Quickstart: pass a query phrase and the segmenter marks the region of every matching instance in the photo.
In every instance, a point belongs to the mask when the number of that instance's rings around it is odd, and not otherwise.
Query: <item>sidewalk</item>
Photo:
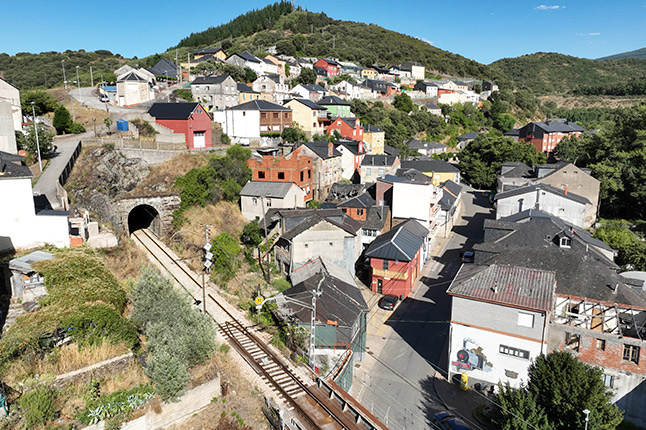
[[[70,160],[77,150],[80,143],[80,137],[73,137],[71,142],[70,140],[64,141],[58,140],[54,142],[57,147],[56,155],[51,160],[49,165],[39,178],[33,189],[34,194],[39,195],[46,195],[50,204],[53,209],[61,209],[62,205],[59,201],[57,194],[57,185],[61,176],[67,168],[71,171]]]
[[[436,373],[433,381],[435,392],[438,398],[447,410],[457,411],[462,416],[472,421],[477,424],[479,428],[489,428],[480,422],[475,415],[475,410],[478,406],[491,404],[484,394],[477,393],[474,388],[470,386],[468,391],[463,391],[457,383],[448,381],[440,374]]]

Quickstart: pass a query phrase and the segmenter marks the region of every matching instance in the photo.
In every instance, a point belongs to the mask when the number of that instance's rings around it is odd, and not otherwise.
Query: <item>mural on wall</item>
[[[472,339],[468,338],[463,338],[463,347],[457,351],[456,356],[457,360],[450,363],[454,366],[457,371],[464,370],[479,370],[487,372],[491,371],[493,366],[491,362],[488,362],[486,357],[483,353],[482,347],[478,345],[478,343]]]

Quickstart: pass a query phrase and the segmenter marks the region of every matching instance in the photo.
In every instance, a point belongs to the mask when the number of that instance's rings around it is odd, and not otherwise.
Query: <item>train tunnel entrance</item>
[[[140,229],[147,228],[152,231],[155,235],[160,236],[161,230],[161,221],[159,212],[152,206],[146,204],[142,204],[133,208],[128,215],[128,224],[129,234],[131,234],[135,231]]]

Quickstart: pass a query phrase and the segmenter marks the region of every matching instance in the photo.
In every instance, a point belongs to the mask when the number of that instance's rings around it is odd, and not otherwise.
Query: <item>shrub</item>
[[[49,387],[41,387],[24,394],[18,399],[18,404],[23,411],[28,428],[32,428],[38,425],[43,425],[50,420],[54,418],[55,408],[54,409],[55,394]]]
[[[150,399],[154,396],[154,391],[150,385],[142,385],[133,389],[125,390],[120,390],[111,394],[88,400],[83,411],[79,414],[78,418],[83,424],[90,425],[114,417],[126,415],[142,406]]]
[[[85,127],[80,123],[78,122],[72,122],[72,123],[68,129],[69,132],[74,134],[78,134],[82,133],[86,131]]]
[[[64,105],[60,104],[54,112],[54,117],[52,123],[58,134],[62,134],[70,130],[72,123],[73,125],[71,116],[69,112]]]
[[[214,259],[212,269],[218,276],[220,282],[225,284],[235,276],[240,266],[240,262],[236,257],[241,253],[242,249],[236,239],[225,232],[221,233],[215,237],[212,243],[215,250],[214,253]]]
[[[178,356],[169,351],[163,350],[153,356],[149,366],[149,374],[157,390],[164,400],[173,398],[182,393],[184,389],[189,377],[186,363]]]
[[[66,325],[71,328],[72,337],[81,344],[90,345],[100,344],[103,339],[109,339],[115,343],[125,342],[131,350],[138,345],[138,334],[133,324],[114,310],[113,308],[102,303],[98,303],[86,308],[82,309],[77,313],[71,316],[68,320]]]

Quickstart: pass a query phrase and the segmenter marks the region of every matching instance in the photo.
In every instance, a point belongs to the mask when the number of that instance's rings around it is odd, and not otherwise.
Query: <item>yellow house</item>
[[[385,132],[382,130],[372,125],[367,125],[363,127],[364,131],[363,136],[364,141],[367,143],[370,149],[369,153],[376,155],[380,154],[384,154],[385,136]]]
[[[305,133],[308,138],[312,138],[313,135],[318,134],[325,134],[325,125],[324,121],[327,120],[327,110],[326,108],[306,99],[292,99],[285,103],[284,106],[292,109],[292,116],[293,122],[298,124]]]
[[[253,100],[257,100],[261,98],[261,93],[255,91],[247,85],[242,83],[237,83],[237,87],[239,95],[239,104],[245,103]]]
[[[361,70],[361,75],[363,78],[372,79],[376,79],[378,74],[377,75],[377,71],[371,68],[365,68]]]
[[[227,58],[226,52],[222,49],[221,48],[213,49],[208,48],[206,49],[199,49],[193,52],[194,59],[198,59],[202,57],[207,55],[211,55],[216,58],[223,61]]]
[[[445,162],[426,157],[419,157],[415,159],[402,161],[401,166],[402,169],[408,169],[413,168],[432,178],[433,185],[437,186],[449,180],[459,184],[460,182],[460,171],[455,165]]]

